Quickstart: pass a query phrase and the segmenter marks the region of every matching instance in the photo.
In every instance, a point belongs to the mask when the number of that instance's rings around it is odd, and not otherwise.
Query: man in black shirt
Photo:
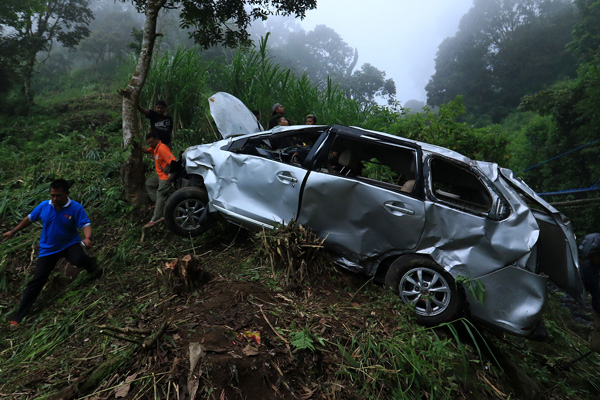
[[[279,120],[285,113],[285,108],[279,103],[275,103],[272,108],[272,113],[273,117],[269,122],[268,129],[272,129],[273,128],[279,124]]]
[[[173,121],[170,116],[166,115],[167,105],[163,99],[156,102],[154,110],[146,109],[142,108],[138,103],[138,110],[146,116],[150,121],[151,125],[150,132],[156,132],[160,141],[168,146],[172,151],[172,137]]]

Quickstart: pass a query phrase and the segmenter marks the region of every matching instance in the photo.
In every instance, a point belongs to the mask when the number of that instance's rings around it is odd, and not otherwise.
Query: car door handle
[[[411,215],[415,215],[414,211],[402,206],[399,206],[391,202],[389,202],[384,204],[384,208],[385,207],[393,214],[401,213],[402,214]]]
[[[285,181],[291,183],[293,186],[298,181],[297,179],[289,174],[289,171],[288,173],[284,172],[279,172],[277,175],[277,176],[281,181]]]

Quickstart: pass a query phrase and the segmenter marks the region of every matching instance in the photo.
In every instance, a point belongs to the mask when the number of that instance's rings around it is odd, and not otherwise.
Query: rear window
[[[433,158],[430,163],[431,177],[431,187],[433,196],[441,202],[448,203],[473,212],[489,212],[492,206],[492,197],[487,188],[479,178],[478,176],[465,166],[439,158]]]

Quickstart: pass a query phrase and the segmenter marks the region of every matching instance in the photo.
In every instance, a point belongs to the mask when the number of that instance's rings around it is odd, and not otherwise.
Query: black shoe
[[[91,257],[90,260],[91,269],[87,271],[93,279],[95,279],[101,277],[103,273],[102,269],[98,264],[96,257]]]

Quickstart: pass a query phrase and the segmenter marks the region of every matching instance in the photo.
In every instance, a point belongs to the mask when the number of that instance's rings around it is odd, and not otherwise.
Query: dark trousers
[[[90,273],[94,271],[97,267],[95,259],[88,257],[84,251],[81,245],[77,243],[57,253],[38,258],[33,278],[28,283],[24,291],[19,309],[12,320],[20,322],[28,312],[44,286],[60,258],[66,258],[72,264],[78,267],[86,269]]]
[[[594,264],[589,259],[585,259],[581,264],[580,270],[581,276],[585,289],[591,294],[592,298],[592,306],[594,310],[597,314],[600,314],[600,265]]]

